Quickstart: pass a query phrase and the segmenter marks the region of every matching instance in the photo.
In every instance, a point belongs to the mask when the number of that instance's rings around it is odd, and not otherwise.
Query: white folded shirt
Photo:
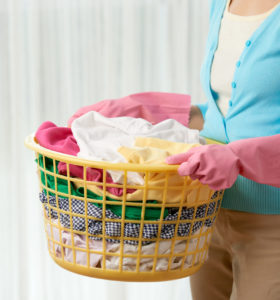
[[[141,118],[123,117],[108,118],[95,111],[91,111],[74,120],[71,126],[72,131],[80,150],[77,156],[85,159],[97,161],[105,161],[115,163],[123,163],[127,162],[123,156],[117,150],[122,146],[133,147],[135,138],[139,136],[146,137],[151,137],[158,138],[174,142],[189,143],[198,143],[205,144],[204,139],[199,136],[199,131],[190,129],[186,127],[177,121],[172,119],[168,119],[154,125],[147,121]],[[143,185],[144,181],[143,176],[136,172],[127,172],[127,184],[132,185]],[[114,182],[119,183],[123,183],[123,171],[108,170]]]

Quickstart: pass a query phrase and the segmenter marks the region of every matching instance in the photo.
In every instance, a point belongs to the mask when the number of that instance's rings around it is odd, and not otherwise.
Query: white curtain
[[[50,120],[59,125],[65,125],[68,117],[80,107],[105,99],[118,97],[142,91],[160,91],[192,94],[193,103],[204,102],[204,96],[201,90],[199,79],[200,67],[202,62],[208,27],[208,9],[206,0],[26,0],[0,0],[0,93],[1,167],[0,178],[2,196],[0,225],[1,237],[0,298],[4,300],[74,300],[79,299],[118,300],[159,299],[164,300],[191,299],[190,292],[187,279],[158,283],[124,283],[94,279],[77,275],[64,270],[57,266],[48,255],[42,220],[42,210],[38,198],[38,185],[35,173],[34,155],[23,146],[24,137],[35,130],[44,120]]]

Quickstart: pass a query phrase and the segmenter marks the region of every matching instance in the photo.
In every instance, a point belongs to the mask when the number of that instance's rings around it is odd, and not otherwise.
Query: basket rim
[[[139,172],[143,172],[147,171],[154,172],[161,172],[159,171],[172,172],[177,171],[180,165],[168,165],[167,163],[155,164],[149,164],[123,163],[115,163],[102,161],[98,161],[90,160],[71,155],[58,152],[48,149],[39,145],[35,138],[35,132],[26,137],[24,143],[26,147],[38,153],[53,159],[76,165],[88,167],[93,168],[97,168],[113,170],[119,170]],[[207,144],[222,144],[220,142],[206,138]]]
[[[95,168],[118,170],[134,171],[138,172],[151,171],[157,172],[158,171],[163,171],[172,172],[177,171],[180,165],[169,165],[164,163],[160,164],[156,164],[148,165],[132,163],[114,163],[110,162],[89,160],[71,155],[58,152],[43,147],[37,143],[34,134],[29,134],[25,139],[24,144],[27,148],[32,150],[38,153],[53,159],[76,165],[88,167]]]

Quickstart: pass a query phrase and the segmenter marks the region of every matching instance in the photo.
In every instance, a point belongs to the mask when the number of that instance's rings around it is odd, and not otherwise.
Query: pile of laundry
[[[141,254],[155,254],[155,240],[160,236],[158,254],[166,254],[171,252],[171,240],[175,235],[182,237],[196,236],[185,240],[176,240],[173,253],[183,253],[188,244],[188,251],[203,249],[208,237],[207,233],[215,220],[213,216],[219,207],[218,192],[210,194],[212,200],[209,205],[204,204],[194,208],[194,201],[205,200],[209,197],[210,188],[188,178],[188,186],[193,188],[186,191],[183,200],[184,206],[179,213],[178,206],[182,197],[182,188],[185,179],[174,172],[168,177],[166,197],[166,204],[172,203],[175,207],[163,207],[153,205],[163,203],[163,194],[161,189],[165,184],[165,172],[149,172],[149,178],[145,178],[145,173],[128,171],[125,179],[123,170],[106,170],[106,183],[118,184],[118,187],[107,186],[103,189],[103,169],[87,167],[85,171],[82,166],[70,164],[39,155],[37,163],[49,173],[39,170],[39,174],[43,187],[39,197],[45,208],[46,216],[51,220],[47,225],[47,233],[51,239],[58,242],[52,245],[56,256],[73,263],[74,257],[77,264],[94,267],[103,267],[103,233],[106,234],[106,253],[117,253],[120,249],[120,239],[124,237],[124,254],[137,254],[139,239],[144,239],[141,243]],[[142,165],[164,164],[165,158],[171,155],[183,152],[206,143],[197,130],[192,130],[187,127],[190,107],[190,98],[185,95],[165,93],[141,93],[115,100],[103,100],[93,105],[81,108],[68,120],[68,127],[59,127],[48,121],[41,124],[35,135],[35,140],[40,146],[58,152],[93,161],[100,161],[114,163],[132,163]],[[106,268],[118,270],[120,259],[118,255],[106,255]],[[136,258],[126,257],[123,261],[123,270],[136,270]],[[153,258],[142,258],[139,271],[152,270]],[[168,258],[161,258],[157,260],[156,270],[167,270]],[[171,269],[181,267],[183,257],[172,257]],[[163,221],[180,221],[176,231],[176,224],[166,222],[159,227],[159,220],[163,209]],[[188,255],[183,264],[188,268],[193,262],[192,255]],[[142,204],[145,195],[144,225],[141,231]],[[122,206],[125,181],[128,185],[125,191],[126,201],[124,216]],[[103,195],[110,204],[106,204],[105,214],[106,222],[103,221]],[[78,249],[89,249],[100,253],[90,253],[89,259],[86,252]],[[94,202],[80,200],[74,197],[86,197]],[[145,182],[148,182],[149,188],[144,191]],[[202,259],[196,256],[195,263]],[[179,189],[168,189],[169,185]],[[67,180],[68,173],[73,180]],[[133,202],[140,205],[128,205]],[[90,239],[86,243],[86,234]],[[128,222],[121,223],[122,218]],[[72,195],[71,199],[64,195]],[[65,230],[59,230],[61,225]],[[58,177],[54,174],[65,175]],[[75,233],[69,231],[75,229]],[[200,232],[201,238],[197,237]],[[200,219],[210,217],[205,220]]]

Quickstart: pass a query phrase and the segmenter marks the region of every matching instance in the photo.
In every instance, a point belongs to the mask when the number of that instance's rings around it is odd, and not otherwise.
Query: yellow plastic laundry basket
[[[214,224],[219,211],[224,191],[214,191],[197,180],[193,181],[188,176],[182,177],[177,174],[178,165],[145,165],[141,164],[97,162],[82,159],[49,150],[40,146],[31,134],[25,141],[25,145],[35,152],[40,185],[40,197],[43,207],[45,229],[49,253],[56,263],[67,270],[84,275],[99,278],[123,281],[163,281],[176,279],[188,276],[198,271],[206,259]],[[137,172],[143,175],[144,185],[128,185],[128,176],[132,172]],[[107,179],[108,170],[121,172],[123,180],[121,184],[109,183]],[[102,178],[97,182],[86,180],[90,170],[98,170]],[[71,168],[79,168],[83,178],[71,177]],[[117,197],[111,193],[112,188],[116,188],[122,195]],[[64,167],[65,173],[57,172],[61,163]],[[137,192],[142,197],[138,199],[133,199],[132,195]],[[161,184],[154,185],[154,180],[161,177]],[[157,217],[148,217],[150,212],[156,213]],[[128,212],[132,212],[139,217],[131,217]],[[181,200],[173,203],[174,196]]]

